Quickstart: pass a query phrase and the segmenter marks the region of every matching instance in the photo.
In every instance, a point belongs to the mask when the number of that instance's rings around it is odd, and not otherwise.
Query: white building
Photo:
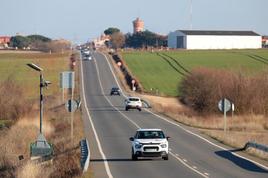
[[[210,31],[188,30],[177,30],[177,31],[169,33],[168,38],[168,47],[170,48],[193,49],[253,49],[262,48],[262,37],[258,34],[252,31]]]

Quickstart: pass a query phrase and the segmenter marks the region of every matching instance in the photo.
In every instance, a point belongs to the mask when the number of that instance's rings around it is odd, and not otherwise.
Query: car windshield
[[[139,99],[137,98],[129,98],[129,101],[139,101]]]
[[[150,139],[161,138],[165,138],[165,136],[163,132],[161,131],[138,131],[136,135],[136,138],[139,139]]]
[[[112,88],[112,91],[118,91],[120,89],[118,88]]]

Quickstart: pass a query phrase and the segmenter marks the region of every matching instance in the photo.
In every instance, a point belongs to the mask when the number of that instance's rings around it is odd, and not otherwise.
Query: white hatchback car
[[[169,137],[166,137],[161,129],[138,129],[134,137],[130,137],[131,144],[132,148],[132,160],[137,160],[139,156],[140,157],[161,157],[165,160],[168,160],[169,148],[169,146],[168,141]]]
[[[125,102],[125,110],[128,111],[130,109],[139,109],[137,110],[141,111],[142,105],[141,99],[138,97],[130,97],[126,99]]]

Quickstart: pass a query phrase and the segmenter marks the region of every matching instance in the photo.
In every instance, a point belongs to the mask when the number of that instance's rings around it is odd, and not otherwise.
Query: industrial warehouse
[[[252,31],[211,31],[189,30],[177,30],[177,31],[169,33],[168,38],[168,48],[191,49],[255,49],[262,48],[262,36]]]

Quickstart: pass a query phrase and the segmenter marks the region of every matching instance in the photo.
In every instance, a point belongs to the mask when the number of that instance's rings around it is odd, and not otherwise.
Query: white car
[[[137,160],[139,156],[140,157],[163,157],[161,158],[168,161],[169,147],[168,141],[169,137],[166,137],[161,129],[138,129],[134,137],[130,137],[131,144],[132,150],[132,160]]]
[[[126,99],[125,102],[125,110],[128,111],[130,109],[139,109],[137,110],[141,111],[142,105],[141,99],[138,97],[130,97]]]

